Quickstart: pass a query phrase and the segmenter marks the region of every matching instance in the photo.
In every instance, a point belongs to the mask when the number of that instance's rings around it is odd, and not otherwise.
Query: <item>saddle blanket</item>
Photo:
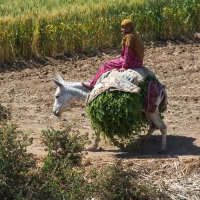
[[[152,113],[154,112],[157,107],[160,103],[164,104],[165,109],[166,111],[167,105],[167,94],[165,90],[164,85],[158,81],[148,81],[147,84],[148,91],[147,94],[144,95],[144,109]]]

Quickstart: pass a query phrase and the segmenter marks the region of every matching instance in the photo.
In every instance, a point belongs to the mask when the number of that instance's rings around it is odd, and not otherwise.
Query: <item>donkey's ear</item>
[[[57,77],[59,82],[61,83],[65,82],[64,81],[60,74],[58,73],[57,72]]]
[[[64,88],[64,85],[59,81],[53,78],[52,77],[53,82],[60,88],[62,88],[60,89]]]

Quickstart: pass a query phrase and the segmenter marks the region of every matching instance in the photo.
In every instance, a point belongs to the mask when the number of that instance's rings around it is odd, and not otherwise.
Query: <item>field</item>
[[[136,147],[130,152],[122,152],[102,139],[100,143],[100,148],[95,152],[88,152],[84,160],[85,165],[89,167],[98,166],[102,166],[106,164],[112,164],[116,159],[120,159],[124,164],[134,167],[143,167],[149,170],[148,176],[145,175],[147,181],[151,181],[155,184],[162,180],[161,176],[159,172],[165,173],[165,182],[170,188],[177,183],[179,179],[184,180],[189,176],[193,182],[183,195],[191,200],[192,194],[189,194],[195,186],[195,182],[192,177],[198,182],[200,177],[199,169],[200,163],[200,103],[200,95],[199,91],[200,87],[199,75],[200,67],[200,35],[196,34],[192,37],[180,37],[145,45],[145,54],[144,65],[155,71],[160,80],[165,84],[169,99],[168,109],[164,116],[164,120],[168,128],[167,149],[163,154],[156,154],[161,144],[161,137],[158,131],[151,137],[143,148],[138,151]],[[32,135],[35,143],[27,150],[40,156],[45,155],[44,147],[41,143],[41,131],[51,127],[59,129],[62,123],[68,123],[72,124],[74,129],[78,129],[82,133],[88,132],[91,137],[93,133],[83,101],[74,100],[69,108],[60,119],[56,118],[52,113],[52,109],[56,87],[51,79],[59,72],[66,81],[76,81],[89,80],[93,77],[100,66],[105,60],[120,56],[120,49],[110,49],[108,50],[99,50],[95,55],[83,54],[78,54],[74,55],[66,54],[61,54],[55,57],[47,57],[36,61],[18,62],[14,64],[5,64],[0,66],[0,94],[2,104],[12,109],[12,120],[19,124],[19,129],[24,130],[33,130]],[[200,192],[197,188],[197,191],[193,191],[193,195],[200,196]],[[175,190],[183,193],[183,189],[178,189],[174,186]],[[171,172],[164,170],[163,166],[168,167]],[[157,169],[158,173],[149,173]]]
[[[198,0],[164,0],[160,1],[156,0],[130,1],[117,1],[107,0],[103,2],[90,0],[84,1],[80,0],[72,1],[63,0],[55,1],[37,0],[31,1],[14,0],[5,2],[0,5],[0,24],[1,28],[0,37],[0,63],[3,64],[9,62],[13,62],[20,59],[28,59],[43,56],[54,56],[63,53],[90,52],[98,49],[115,48],[120,46],[121,38],[121,33],[119,29],[122,19],[129,18],[133,20],[136,28],[142,36],[143,40],[147,42],[154,41],[160,38],[167,38],[175,36],[186,35],[192,34],[200,31],[200,8]]]

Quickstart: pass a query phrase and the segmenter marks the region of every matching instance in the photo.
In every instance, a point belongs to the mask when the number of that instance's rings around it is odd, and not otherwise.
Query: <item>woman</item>
[[[109,71],[113,69],[118,69],[121,71],[123,71],[127,69],[132,69],[141,67],[143,63],[144,51],[144,45],[142,40],[138,32],[136,31],[135,30],[133,22],[129,19],[126,19],[122,21],[121,26],[121,30],[123,35],[122,42],[122,47],[121,54],[120,58],[118,58],[111,60],[106,61],[101,67],[91,82],[82,82],[82,85],[86,88],[90,90],[92,90],[95,84],[101,75],[107,71]]]

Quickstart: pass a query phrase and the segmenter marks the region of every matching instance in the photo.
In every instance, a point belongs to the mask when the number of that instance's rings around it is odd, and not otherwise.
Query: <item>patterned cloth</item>
[[[136,68],[132,70],[130,69],[120,72],[119,71],[115,69],[107,72],[102,75],[97,82],[94,88],[88,95],[86,99],[86,103],[90,103],[93,100],[99,95],[106,91],[111,91],[115,90],[133,93],[137,93],[141,90],[139,89],[138,84],[144,81],[147,76],[150,77],[155,77],[155,73],[147,67],[143,66],[140,68]]]
[[[139,72],[129,69],[123,72],[119,72],[119,71],[115,69],[108,72],[101,76],[100,80],[98,80],[98,81],[94,88],[88,95],[86,99],[86,102],[87,104],[94,100],[97,96],[107,91],[112,91],[116,90],[121,91],[133,93],[139,93],[140,89],[137,85],[138,85],[138,83],[143,81],[143,77]],[[144,75],[144,74],[145,73],[141,74]]]
[[[150,112],[153,113],[156,109],[158,107],[156,106],[160,104],[160,99],[162,104],[163,103],[168,100],[166,99],[167,97],[164,87],[159,81],[148,81],[147,84],[148,90],[147,94],[144,95],[144,108]],[[161,97],[164,95],[164,98]]]
[[[119,69],[123,67],[123,68],[127,69],[131,69],[138,68],[142,66],[142,63],[139,58],[136,52],[134,53],[128,49],[131,47],[125,47],[125,45],[122,45],[121,57],[111,60],[106,61],[101,67],[94,78],[89,85],[94,86],[97,81],[102,74],[113,69]]]

